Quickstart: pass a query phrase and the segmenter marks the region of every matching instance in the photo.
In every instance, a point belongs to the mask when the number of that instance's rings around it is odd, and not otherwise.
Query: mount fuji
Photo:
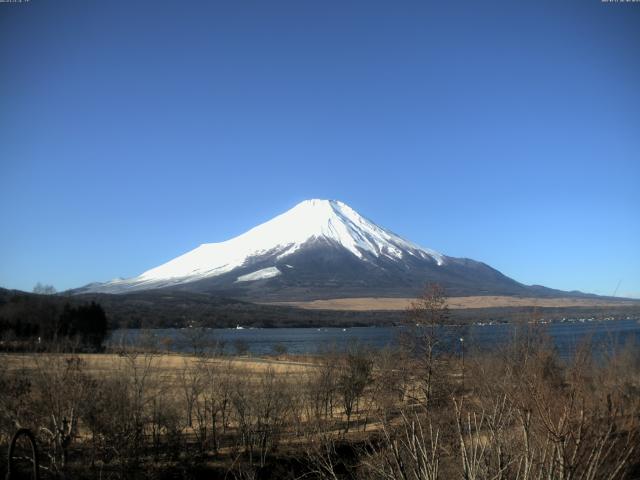
[[[359,297],[413,297],[427,282],[439,282],[451,296],[490,295],[564,296],[568,293],[542,287],[523,285],[485,264],[471,259],[450,257],[411,242],[374,223],[341,201],[312,199],[304,201],[282,214],[232,239],[218,243],[206,243],[176,258],[132,278],[92,284],[76,289],[72,293],[105,293],[120,294],[146,290],[167,289],[201,293],[210,293],[256,301],[285,301]]]

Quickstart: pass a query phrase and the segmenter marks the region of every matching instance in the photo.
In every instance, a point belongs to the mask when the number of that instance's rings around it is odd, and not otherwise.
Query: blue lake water
[[[343,350],[355,342],[375,348],[391,347],[398,341],[399,333],[405,330],[401,327],[356,327],[347,329],[339,328],[201,329],[195,331],[187,329],[158,329],[150,331],[136,330],[117,330],[112,333],[110,343],[114,345],[125,342],[133,345],[151,341],[159,347],[178,352],[188,352],[193,349],[194,338],[201,348],[222,348],[225,353],[231,354],[244,350],[255,355],[269,355],[280,349],[292,354],[314,354],[329,349]],[[640,349],[640,320],[634,318],[622,320],[557,322],[538,326],[551,340],[562,358],[570,358],[578,345],[588,340],[599,350],[610,352],[630,344]],[[449,350],[459,350],[461,346],[460,338],[464,338],[464,348],[482,350],[493,349],[508,342],[515,334],[529,326],[510,324],[473,325],[462,328],[446,327],[442,329],[443,345],[448,345]]]

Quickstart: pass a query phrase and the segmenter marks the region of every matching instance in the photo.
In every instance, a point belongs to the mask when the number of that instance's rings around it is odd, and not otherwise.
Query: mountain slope
[[[215,292],[222,295],[255,300],[304,300],[358,296],[381,296],[398,297],[415,295],[426,281],[440,282],[450,295],[516,295],[559,296],[567,293],[538,287],[526,287],[481,262],[445,256],[433,250],[421,247],[373,223],[342,202],[331,200],[307,200],[281,215],[225,242],[204,244],[164,264],[149,270],[134,278],[87,285],[73,293],[125,293],[159,288],[206,293]]]

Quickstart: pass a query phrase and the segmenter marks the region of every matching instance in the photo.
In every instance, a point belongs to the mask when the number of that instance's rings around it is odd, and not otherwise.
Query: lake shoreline
[[[165,351],[182,353],[192,351],[217,351],[225,355],[231,353],[260,355],[287,354],[304,355],[320,353],[327,348],[342,350],[355,343],[362,344],[375,349],[392,348],[398,345],[399,335],[406,331],[407,326],[381,326],[280,328],[238,327],[232,328],[211,328],[123,329],[112,331],[107,344],[108,348],[134,348],[138,345]],[[584,318],[554,322],[545,320],[535,322],[487,323],[478,323],[470,325],[449,325],[441,329],[448,349],[455,353],[461,349],[460,338],[464,340],[466,348],[491,349],[507,343],[520,328],[536,329],[545,332],[557,348],[561,356],[571,356],[578,346],[589,339],[595,345],[616,348],[625,345],[628,341],[640,342],[640,317],[603,320]]]

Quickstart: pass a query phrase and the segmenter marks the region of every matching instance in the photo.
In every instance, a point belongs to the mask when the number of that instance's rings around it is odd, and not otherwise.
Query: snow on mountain
[[[237,278],[236,282],[244,282],[272,278],[281,274],[280,270],[276,267],[268,267],[248,274],[242,275]]]
[[[362,261],[367,261],[369,256],[400,261],[409,256],[421,259],[430,259],[440,266],[446,262],[446,257],[435,251],[423,248],[398,236],[363,217],[350,207],[340,201],[314,199],[303,201],[288,211],[254,228],[239,236],[224,242],[204,244],[166,263],[151,269],[134,278],[124,280],[120,279],[90,287],[90,291],[114,292],[161,287],[186,283],[222,275],[249,263],[251,259],[271,255],[278,261],[298,251],[311,242],[324,241],[343,248]],[[237,277],[237,282],[245,282],[274,277],[282,273],[274,266]]]

